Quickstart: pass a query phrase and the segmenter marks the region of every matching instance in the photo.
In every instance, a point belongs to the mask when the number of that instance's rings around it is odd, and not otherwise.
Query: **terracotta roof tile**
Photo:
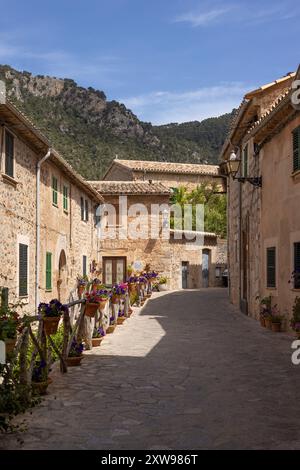
[[[160,182],[149,182],[140,181],[136,182],[112,181],[89,181],[89,184],[95,189],[102,195],[116,195],[120,194],[125,195],[168,195],[172,192]]]
[[[154,161],[125,160],[124,160],[116,159],[112,162],[131,169],[135,171],[145,171],[163,173],[190,174],[200,175],[215,176],[219,176],[219,166],[217,165],[192,164],[186,163],[160,162]]]

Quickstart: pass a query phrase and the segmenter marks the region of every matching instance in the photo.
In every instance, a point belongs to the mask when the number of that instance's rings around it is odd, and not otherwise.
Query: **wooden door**
[[[126,257],[103,257],[103,283],[109,286],[118,283],[124,282],[126,279]]]

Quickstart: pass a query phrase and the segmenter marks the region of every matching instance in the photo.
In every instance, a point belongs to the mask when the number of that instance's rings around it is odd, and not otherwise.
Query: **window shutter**
[[[46,254],[46,290],[51,290],[52,288],[52,253],[48,252]]]
[[[19,244],[19,296],[27,296],[28,294],[28,246],[24,244]]]
[[[85,219],[83,220],[88,221],[89,219],[89,205],[88,200],[85,200]]]
[[[63,186],[63,207],[64,211],[68,212],[68,188],[67,186]]]
[[[14,138],[10,133],[6,131],[5,136],[5,174],[12,177],[14,176]]]
[[[58,182],[57,178],[53,176],[52,179],[52,202],[56,207],[58,204]]]
[[[299,289],[300,287],[300,242],[296,242],[298,243],[294,243],[294,269],[295,273],[294,282],[294,287],[295,289]]]
[[[87,272],[87,258],[84,254],[83,259],[83,276],[86,276]]]
[[[248,173],[248,144],[247,144],[244,149],[243,154],[243,177],[247,177]]]
[[[84,220],[84,211],[85,213],[84,201],[83,197],[81,197],[81,220]]]
[[[296,171],[300,169],[300,126],[293,131],[293,171]]]
[[[274,247],[269,247],[271,248],[267,248],[267,287],[276,287],[276,248]]]

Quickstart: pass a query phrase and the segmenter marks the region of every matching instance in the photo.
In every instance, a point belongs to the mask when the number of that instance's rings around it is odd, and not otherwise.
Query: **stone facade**
[[[20,301],[24,304],[23,312],[34,313],[36,301],[35,291],[36,275],[35,271],[37,228],[36,209],[37,162],[48,152],[48,142],[38,131],[33,128],[31,123],[11,105],[0,105],[0,115],[2,124],[0,136],[1,175],[0,182],[0,207],[2,243],[0,245],[0,287],[9,288],[9,301],[14,303]],[[90,266],[97,267],[98,242],[94,216],[96,207],[103,199],[53,150],[49,157],[41,166],[40,191],[40,254],[39,277],[39,301],[48,301],[54,298],[60,298],[63,302],[67,301],[71,290],[75,287],[76,275],[83,273],[83,256],[86,256],[87,275],[90,273]],[[6,145],[8,148],[7,134],[13,144],[13,169],[8,167]],[[88,203],[88,221],[81,221],[81,198]],[[50,254],[52,265],[47,270],[51,280],[46,289],[46,253]],[[57,204],[53,205],[52,192],[52,177],[57,179]],[[63,187],[68,187],[66,197],[66,211],[63,207]],[[27,284],[20,289],[20,282]],[[25,250],[22,255],[20,244]]]
[[[300,290],[294,288],[293,282],[289,283],[294,266],[294,243],[300,242],[300,226],[299,219],[296,215],[300,200],[299,173],[293,173],[293,130],[300,126],[300,114],[291,106],[291,85],[295,75],[295,73],[247,95],[247,102],[242,104],[239,114],[233,126],[230,137],[231,147],[228,139],[223,148],[222,157],[227,160],[232,149],[242,158],[240,177],[243,176],[243,151],[247,145],[248,151],[247,176],[262,176],[262,188],[256,188],[247,182],[243,184],[229,177],[228,182],[228,227],[230,290],[230,300],[244,311],[255,318],[259,318],[259,299],[271,295],[273,305],[277,304],[286,319],[284,327],[288,329],[293,303]],[[267,248],[275,248],[276,256],[275,264],[276,276],[274,287],[268,286],[267,271]],[[251,112],[255,119],[249,119]]]
[[[216,183],[221,191],[225,191],[225,181],[223,177],[219,172],[219,167],[215,165],[204,165],[161,162],[141,161],[133,161],[121,160],[115,159],[103,179],[106,181],[159,181],[169,188],[176,188],[180,186],[185,186],[190,190],[195,189],[200,183]]]

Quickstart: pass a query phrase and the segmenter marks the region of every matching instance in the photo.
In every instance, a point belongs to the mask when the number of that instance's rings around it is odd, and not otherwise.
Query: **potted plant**
[[[15,347],[17,338],[17,333],[20,327],[21,323],[20,317],[14,310],[7,307],[3,307],[0,312],[0,339],[5,342],[6,350],[7,355],[12,353]]]
[[[110,324],[107,329],[106,332],[108,334],[109,334],[113,333],[116,327],[116,322],[114,316],[111,316],[110,319]]]
[[[271,329],[272,325],[272,322],[270,317],[271,313],[271,296],[268,296],[261,299],[260,304],[260,320],[261,326],[266,327]]]
[[[292,318],[290,323],[292,328],[296,333],[297,336],[300,340],[300,298],[297,296],[295,299],[294,304],[292,310]]]
[[[270,317],[271,319],[271,327],[272,331],[276,332],[280,332],[283,319],[283,317],[284,316],[280,315],[277,305],[275,305],[272,309]]]
[[[97,347],[100,346],[101,342],[106,334],[103,328],[104,327],[100,327],[96,328],[96,326],[93,331],[92,344],[93,347]]]
[[[102,300],[102,296],[97,293],[99,292],[94,292],[88,293],[89,292],[85,293],[85,301],[86,299],[85,308],[85,315],[92,318],[95,317],[97,311],[100,305],[100,301]]]
[[[158,287],[159,291],[167,291],[167,278],[163,276],[162,275],[159,279],[158,283]]]
[[[47,366],[46,362],[43,360],[40,361],[36,361],[33,369],[32,376],[32,381],[31,383],[33,392],[36,394],[41,395],[45,395],[49,384],[53,381],[48,377]]]
[[[128,279],[128,289],[129,293],[135,293],[137,291],[137,287],[138,277],[136,276],[130,276]]]
[[[74,338],[72,342],[68,357],[66,361],[68,366],[72,367],[73,366],[79,366],[83,357],[83,346],[82,342],[79,342]]]
[[[101,289],[97,291],[97,295],[99,296],[99,309],[102,310],[105,308],[108,301],[110,297],[110,294],[108,290],[106,289]]]
[[[91,290],[93,291],[97,291],[101,289],[102,285],[101,280],[98,278],[94,278],[92,281],[92,286]]]
[[[111,300],[113,304],[118,304],[122,298],[124,298],[126,293],[126,289],[124,284],[117,284],[113,286],[112,291],[112,295]]]
[[[65,307],[56,299],[52,299],[49,304],[47,303],[40,303],[38,309],[39,314],[43,321],[43,325],[44,331],[47,336],[52,335],[56,333],[58,329],[58,325],[62,314],[65,310]]]
[[[81,298],[83,294],[86,289],[87,283],[88,285],[88,280],[87,276],[79,276],[78,274],[77,279],[77,289],[79,298]]]

